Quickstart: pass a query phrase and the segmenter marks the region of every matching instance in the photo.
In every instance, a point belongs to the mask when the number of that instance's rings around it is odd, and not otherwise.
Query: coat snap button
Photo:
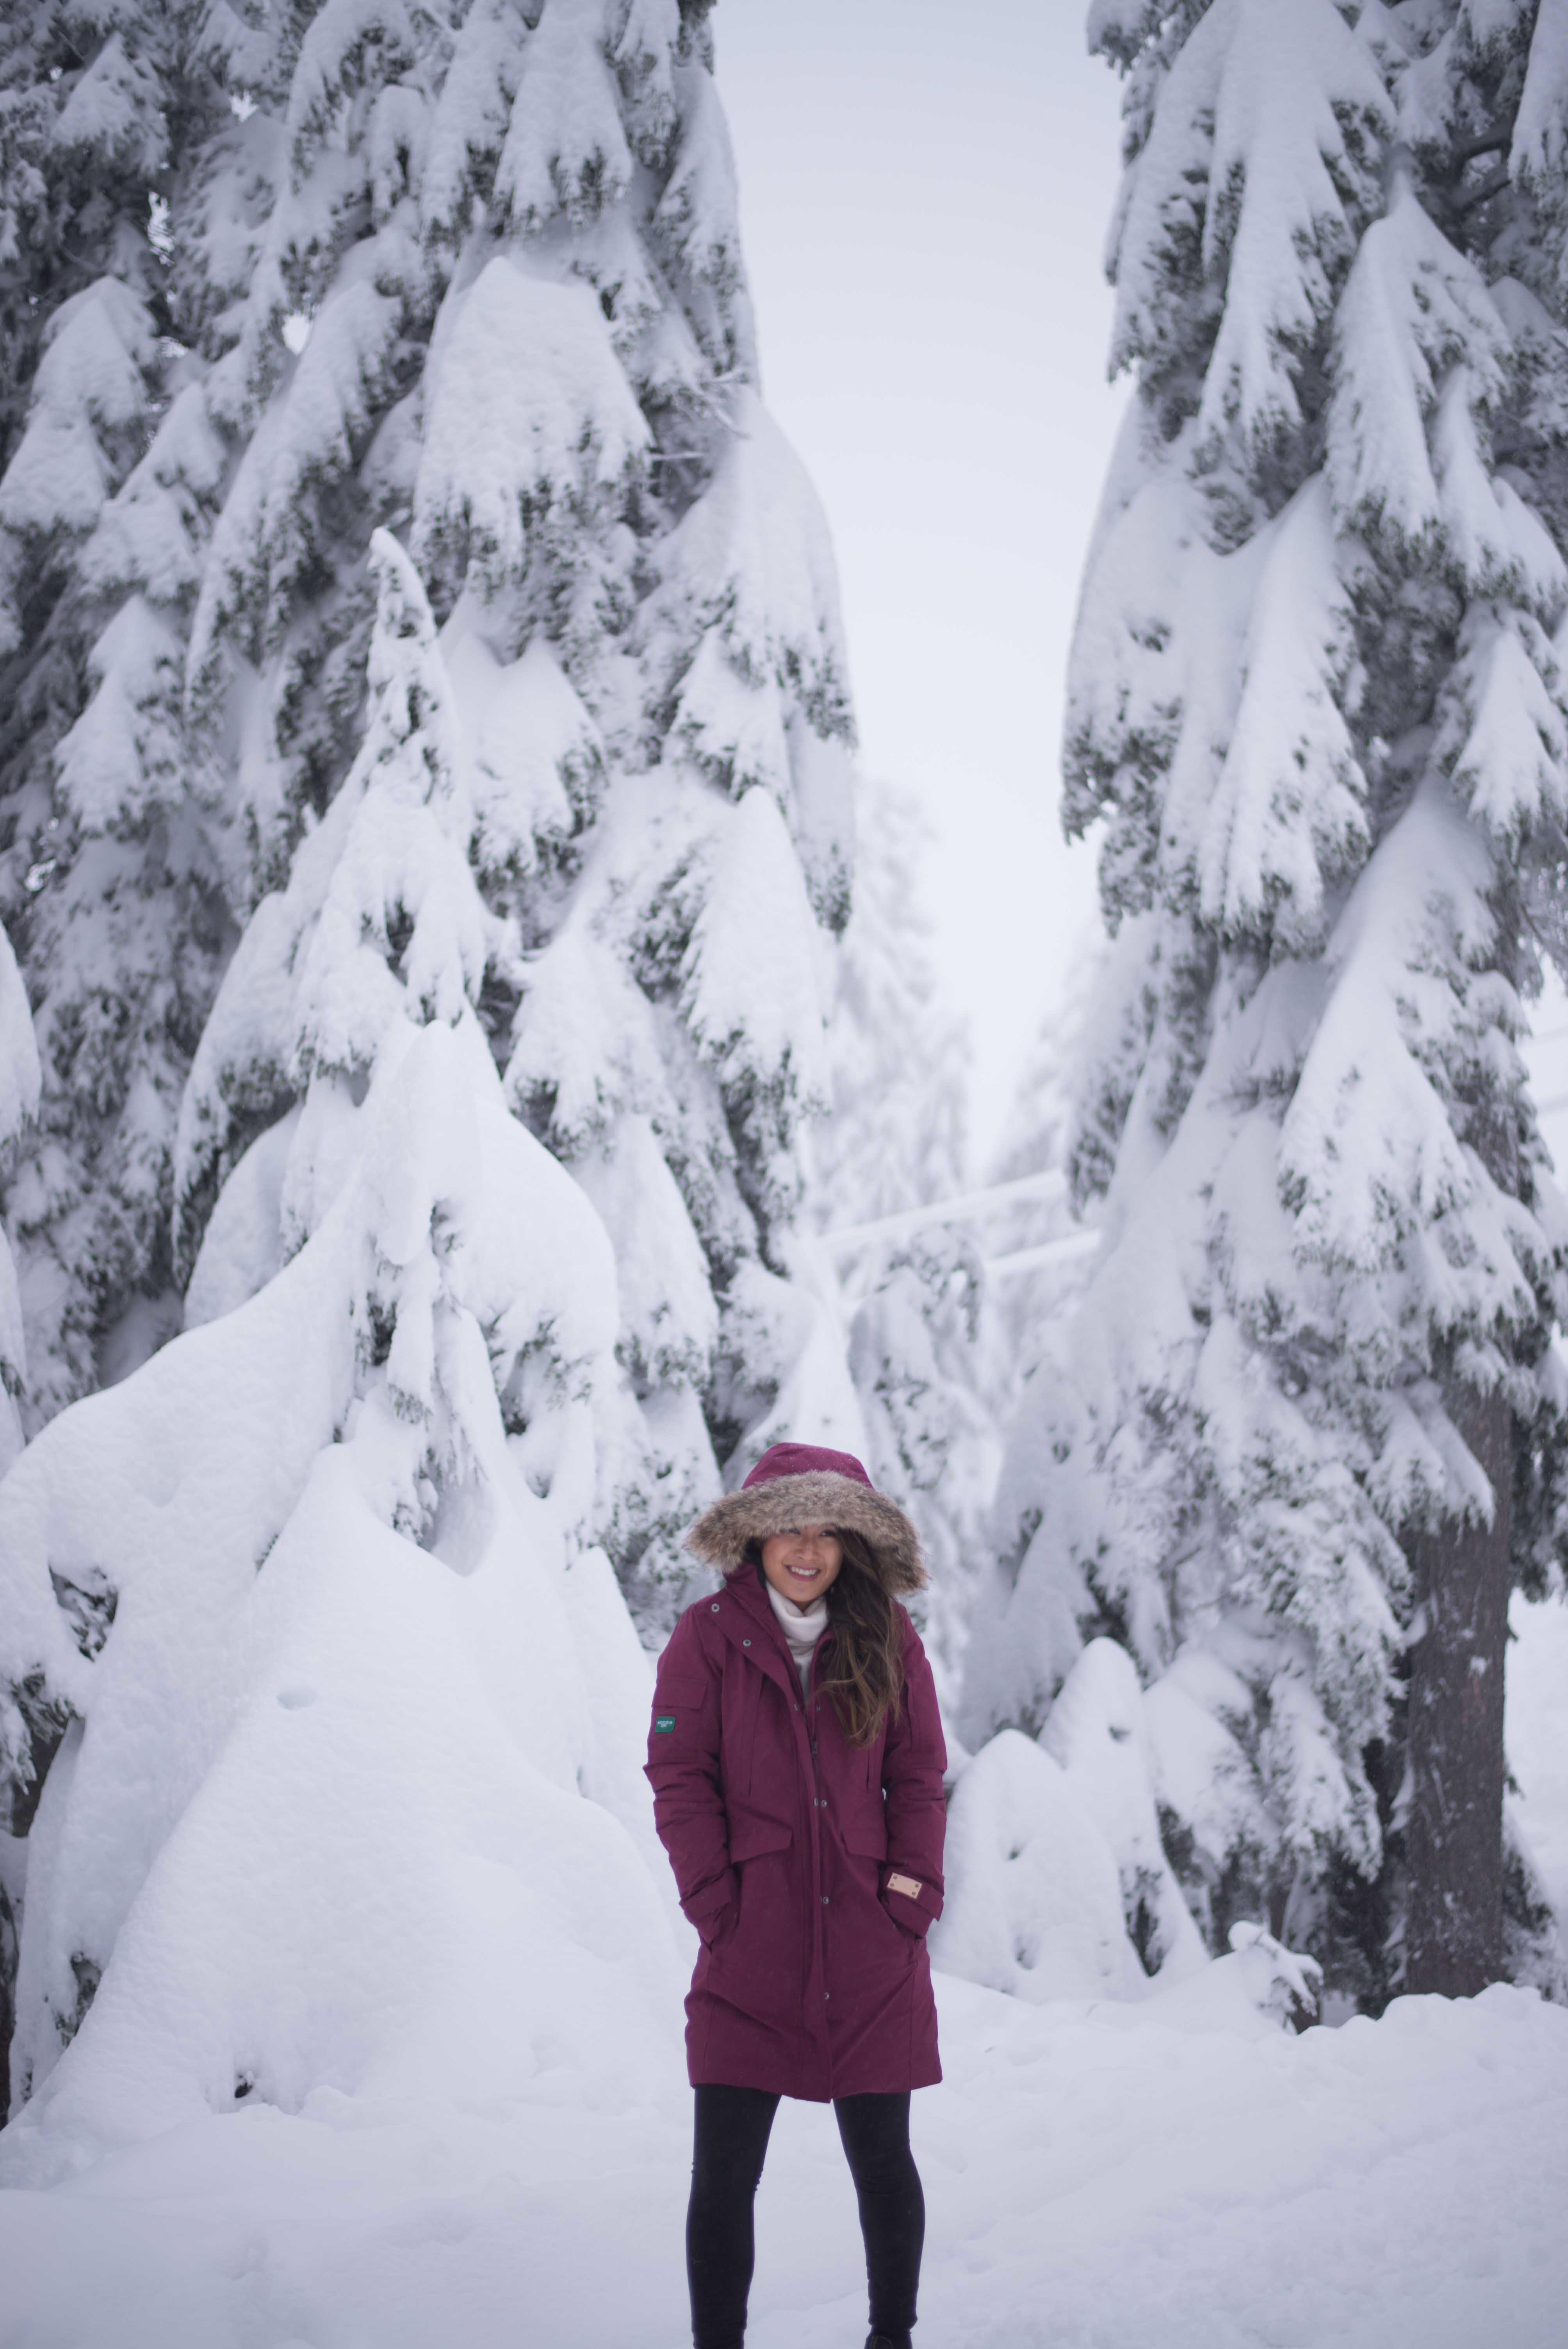
[[[830,1897],[825,1895],[821,1897],[821,1905],[830,1905]]]
[[[718,1602],[711,1602],[711,1611],[717,1613],[720,1610]]]
[[[749,1639],[743,1639],[742,1644],[744,1648],[748,1649],[752,1643]]]

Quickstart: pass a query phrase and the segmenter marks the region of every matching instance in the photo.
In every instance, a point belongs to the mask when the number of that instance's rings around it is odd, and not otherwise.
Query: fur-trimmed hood
[[[890,1596],[902,1596],[921,1588],[928,1579],[916,1529],[900,1507],[872,1486],[861,1464],[851,1455],[808,1444],[776,1444],[758,1462],[741,1488],[710,1506],[686,1537],[687,1547],[705,1562],[730,1575],[744,1563],[748,1544],[802,1526],[821,1526],[855,1531],[869,1546],[882,1586]]]

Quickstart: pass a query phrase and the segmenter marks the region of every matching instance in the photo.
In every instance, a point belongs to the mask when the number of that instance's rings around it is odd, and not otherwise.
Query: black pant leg
[[[779,2097],[767,2091],[706,2084],[695,2089],[694,2158],[686,2228],[686,2253],[695,2349],[741,2349],[754,2261],[753,2204]]]
[[[835,2100],[835,2115],[857,2192],[866,2255],[872,2330],[904,2349],[916,2318],[916,2303],[924,2229],[924,2197],[908,2139],[910,2095],[906,2093],[861,2095]]]

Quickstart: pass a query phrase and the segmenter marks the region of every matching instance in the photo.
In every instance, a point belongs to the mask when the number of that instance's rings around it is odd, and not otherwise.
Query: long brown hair
[[[872,1745],[891,1715],[896,1719],[903,1692],[901,1630],[895,1604],[884,1588],[871,1546],[862,1535],[850,1528],[834,1527],[842,1553],[841,1569],[826,1593],[830,1626],[836,1637],[824,1652],[818,1686],[831,1698],[847,1741],[852,1748]],[[760,1570],[760,1545],[753,1542],[747,1547]]]

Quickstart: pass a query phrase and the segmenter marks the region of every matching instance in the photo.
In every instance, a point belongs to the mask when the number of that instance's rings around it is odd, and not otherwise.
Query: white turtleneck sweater
[[[769,1602],[786,1637],[801,1682],[803,1694],[809,1693],[809,1680],[811,1657],[818,1640],[828,1624],[828,1609],[825,1593],[805,1609],[785,1596],[764,1578]]]

